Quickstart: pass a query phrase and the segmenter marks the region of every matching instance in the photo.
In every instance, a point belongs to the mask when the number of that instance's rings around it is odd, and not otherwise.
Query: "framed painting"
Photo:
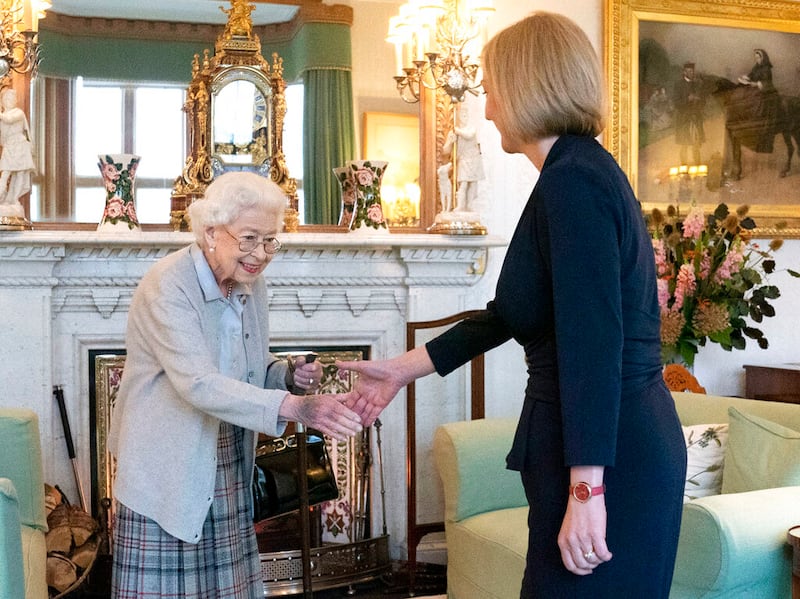
[[[107,448],[107,441],[113,410],[120,384],[126,358],[124,350],[103,351],[93,349],[90,353],[90,428],[92,440],[91,460],[92,472],[92,503],[93,513],[97,518],[103,511],[102,504],[103,500],[110,500],[109,506],[113,511],[113,487],[116,465],[113,457]]]
[[[419,117],[415,114],[372,112],[365,112],[363,118],[363,137],[362,146],[364,159],[388,161],[388,165],[381,184],[381,193],[383,205],[389,225],[393,227],[420,227],[420,132]]]
[[[721,201],[733,208],[748,204],[760,237],[800,238],[800,11],[800,2],[751,0],[606,0],[606,67],[611,111],[604,142],[629,177],[645,212],[670,205],[685,213],[693,202],[710,212]]]

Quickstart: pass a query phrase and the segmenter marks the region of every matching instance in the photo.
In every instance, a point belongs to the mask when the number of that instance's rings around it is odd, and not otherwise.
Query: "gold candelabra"
[[[682,165],[670,167],[668,172],[669,176],[669,190],[670,202],[674,204],[679,215],[681,205],[692,205],[698,201],[702,196],[702,191],[705,186],[708,175],[708,166],[704,164],[698,165]]]
[[[396,69],[395,81],[401,98],[408,103],[419,102],[421,85],[431,89],[442,89],[454,103],[463,101],[466,91],[476,94],[481,82],[477,79],[479,65],[469,52],[479,53],[480,38],[486,36],[486,20],[494,10],[491,0],[410,0],[400,7],[399,14],[390,19],[387,41],[395,45]]]
[[[0,0],[2,9],[0,15],[0,81],[4,81],[10,75],[12,71],[20,74],[30,73],[35,76],[40,59],[39,45],[37,40],[38,30],[38,20],[45,17],[47,9],[51,8],[51,3],[46,0]]]

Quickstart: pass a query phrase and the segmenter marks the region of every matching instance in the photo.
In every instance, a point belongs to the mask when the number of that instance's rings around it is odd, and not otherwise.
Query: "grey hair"
[[[275,182],[251,172],[228,172],[217,177],[207,188],[203,198],[192,203],[188,209],[192,229],[199,245],[204,246],[204,230],[209,226],[228,225],[234,222],[242,211],[254,207],[262,208],[275,214],[277,222],[282,222],[284,211],[288,203],[288,197]]]

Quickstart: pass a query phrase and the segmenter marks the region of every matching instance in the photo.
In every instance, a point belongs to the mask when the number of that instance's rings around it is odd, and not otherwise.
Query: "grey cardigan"
[[[259,278],[244,301],[243,333],[247,359],[248,382],[237,381],[219,373],[220,332],[217,327],[226,304],[217,285],[202,285],[198,272],[209,267],[196,243],[162,259],[145,274],[133,296],[128,317],[126,342],[127,356],[119,392],[113,410],[108,446],[117,461],[114,497],[128,508],[157,522],[166,532],[186,542],[197,543],[214,494],[218,432],[222,420],[245,428],[245,472],[252,472],[258,431],[274,436],[282,434],[286,423],[278,417],[278,408],[286,395],[285,380],[287,365],[269,353],[267,290],[264,278]]]

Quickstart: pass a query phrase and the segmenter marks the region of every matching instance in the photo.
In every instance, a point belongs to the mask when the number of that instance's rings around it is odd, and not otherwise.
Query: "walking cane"
[[[53,387],[53,394],[58,405],[66,442],[68,454],[71,462],[76,485],[78,490],[81,508],[88,513],[87,506],[80,477],[72,435],[65,404],[62,388],[58,385]]]
[[[313,598],[311,578],[310,514],[308,490],[306,444],[306,432],[305,427],[302,423],[296,422],[296,436],[298,452],[298,489],[300,502],[299,509],[300,530],[302,543],[301,547],[303,578],[303,595],[305,599]],[[306,363],[312,363],[316,358],[316,354],[306,354]]]

